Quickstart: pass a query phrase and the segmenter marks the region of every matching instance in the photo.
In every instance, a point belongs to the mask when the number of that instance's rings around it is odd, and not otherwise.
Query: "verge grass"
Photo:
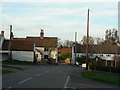
[[[120,85],[120,77],[119,76],[115,76],[104,74],[92,72],[81,72],[81,76],[89,79],[96,80],[108,83]]]
[[[11,66],[6,65],[2,65],[2,67],[9,68],[11,68],[19,70],[24,70],[22,68]]]
[[[33,62],[22,61],[14,60],[5,60],[7,61],[2,61],[2,64],[11,64],[22,65],[26,65],[33,64]]]

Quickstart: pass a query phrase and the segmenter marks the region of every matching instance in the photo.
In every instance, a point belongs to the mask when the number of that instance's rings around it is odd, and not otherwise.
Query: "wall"
[[[16,60],[25,61],[34,61],[34,52],[32,51],[12,51],[12,58]]]
[[[0,48],[1,50],[2,46],[4,40],[4,36],[3,35],[0,39]]]
[[[44,51],[44,47],[36,47],[36,49],[40,50],[40,51],[43,55],[42,54],[42,58],[44,58],[44,55],[49,55],[49,52],[48,51]],[[57,54],[56,50],[53,50],[51,53],[51,58],[56,59],[56,52]],[[35,53],[39,55],[39,56],[38,55],[39,59],[41,58],[39,57],[41,55],[39,53],[40,52],[37,52]]]
[[[75,58],[74,49],[74,45],[72,48],[72,64],[75,64]]]
[[[97,56],[104,60],[115,60],[113,58],[114,54],[89,54],[90,56],[90,58],[95,58]],[[84,53],[77,53],[76,56],[78,57],[82,56],[86,56],[86,54]],[[91,57],[91,55],[92,55],[92,56]],[[111,56],[108,56],[109,55]]]
[[[3,53],[1,54],[0,52],[0,58],[1,60],[0,61],[4,61],[8,59],[8,53]]]
[[[53,50],[51,53],[51,58],[56,59],[57,50]]]

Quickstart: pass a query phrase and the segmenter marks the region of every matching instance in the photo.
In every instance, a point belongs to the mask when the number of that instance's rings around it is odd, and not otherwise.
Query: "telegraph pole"
[[[86,70],[88,70],[88,49],[89,37],[89,9],[88,9],[87,22],[87,31],[86,44]]]
[[[10,25],[10,37],[8,50],[8,60],[12,60],[12,55],[11,57],[12,53],[11,45],[12,43],[12,25]]]
[[[77,38],[77,32],[75,32],[75,66],[76,64],[76,50]]]

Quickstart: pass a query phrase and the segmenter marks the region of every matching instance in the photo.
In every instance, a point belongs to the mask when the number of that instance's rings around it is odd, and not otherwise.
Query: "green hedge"
[[[100,65],[96,65],[95,63],[89,63],[89,69],[94,70],[102,71],[106,72],[119,73],[120,73],[120,67],[112,67]]]

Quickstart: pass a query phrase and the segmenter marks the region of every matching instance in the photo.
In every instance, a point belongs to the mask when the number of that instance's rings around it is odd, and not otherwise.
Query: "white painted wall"
[[[44,59],[44,55],[49,55],[49,52],[48,51],[44,51],[45,48],[43,47],[34,47],[39,50],[40,50],[40,51],[43,55],[42,59],[43,57]],[[56,49],[52,51],[51,54],[51,58],[56,59],[56,52],[57,54]],[[38,52],[37,51],[37,53],[38,53]]]
[[[0,48],[1,50],[2,46],[4,40],[4,36],[3,35],[0,39]]]
[[[59,50],[55,49],[57,50],[53,50],[51,53],[51,58],[56,59],[57,55],[57,51]]]
[[[12,58],[17,60],[24,61],[34,61],[34,52],[32,51],[12,51]]]
[[[115,54],[88,54],[93,56],[90,56],[90,58],[95,58],[97,56],[101,58],[101,59],[108,60],[115,60],[113,59],[114,55]],[[84,53],[77,53],[76,56],[79,57],[87,55]],[[74,54],[74,53],[73,52],[73,54]],[[101,56],[102,55],[104,56]],[[108,55],[109,55],[109,56],[108,57]]]
[[[74,49],[74,45],[72,48],[72,64],[75,64],[75,58]]]

